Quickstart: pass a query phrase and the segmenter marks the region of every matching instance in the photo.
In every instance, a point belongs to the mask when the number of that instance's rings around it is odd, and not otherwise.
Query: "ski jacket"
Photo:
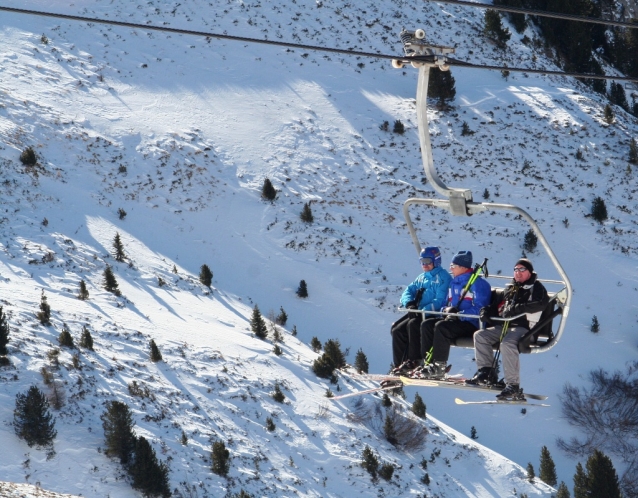
[[[440,267],[435,267],[431,271],[422,273],[405,289],[401,297],[401,306],[405,307],[417,298],[417,293],[421,292],[421,298],[417,306],[418,309],[430,311],[439,311],[445,302],[447,292],[451,279],[451,277],[447,271]]]
[[[473,272],[469,271],[453,278],[448,291],[447,306],[451,306],[457,308],[460,314],[477,315],[478,317],[481,308],[489,305],[491,298],[491,287],[489,283],[481,277],[478,277],[469,289],[461,303],[457,302]],[[460,320],[471,322],[478,328],[479,324],[479,318],[459,317]]]
[[[500,316],[504,318],[525,313],[525,315],[510,322],[511,325],[519,325],[529,329],[537,323],[542,313],[546,308],[549,301],[549,297],[545,288],[542,283],[537,280],[537,275],[534,271],[530,277],[525,283],[518,283],[514,281],[506,286],[504,290],[497,293],[490,310],[490,316]]]

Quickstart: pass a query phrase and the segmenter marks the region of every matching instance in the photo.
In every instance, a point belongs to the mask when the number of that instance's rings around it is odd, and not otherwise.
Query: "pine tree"
[[[268,332],[266,324],[263,318],[257,305],[253,309],[251,320],[250,322],[251,330],[255,335],[257,337],[261,339],[266,339]]]
[[[265,178],[262,188],[261,198],[267,200],[271,201],[276,198],[277,192],[269,179]]]
[[[66,323],[64,323],[62,331],[59,335],[58,340],[60,346],[71,348],[75,348],[74,342],[69,329]]]
[[[544,445],[541,449],[540,463],[539,470],[539,477],[542,481],[551,486],[555,487],[557,483],[557,479],[556,468],[553,460],[547,447]]]
[[[384,428],[384,436],[387,441],[395,447],[398,443],[397,434],[393,418],[388,412],[385,417]]]
[[[297,296],[301,298],[307,298],[308,296],[307,284],[306,284],[305,280],[301,280],[298,288],[296,292]]]
[[[273,394],[272,395],[273,400],[279,403],[283,403],[285,400],[285,396],[283,392],[281,390],[279,383],[275,383],[274,390]]]
[[[314,218],[312,213],[311,208],[309,203],[305,203],[302,211],[300,215],[301,220],[305,222],[311,224],[314,220]]]
[[[606,104],[604,110],[604,120],[609,124],[613,123],[615,116],[613,110],[609,104]]]
[[[150,345],[150,360],[153,362],[158,362],[163,360],[161,353],[154,340],[152,339],[151,338]]]
[[[388,481],[392,478],[395,468],[392,464],[388,463],[384,463],[381,467],[378,472],[379,476],[385,480]]]
[[[600,329],[600,327],[598,319],[596,315],[594,315],[590,326],[590,331],[593,333],[598,333]]]
[[[474,440],[478,439],[477,432],[477,431],[474,425],[473,427],[472,425],[471,429],[470,438]]]
[[[316,353],[318,353],[322,348],[322,344],[319,339],[315,336],[313,336],[310,342],[310,346],[312,350]]]
[[[285,327],[285,326],[287,322],[288,316],[284,309],[280,305],[280,313],[276,316],[275,321],[279,326]]]
[[[497,11],[490,9],[486,9],[484,16],[484,32],[486,36],[496,42],[497,46],[500,48],[505,48],[507,41],[509,41],[511,34],[506,28],[503,28],[500,15]]]
[[[587,475],[586,475],[580,462],[576,465],[576,472],[573,478],[574,482],[574,489],[573,487],[574,494],[574,498],[589,498],[587,479]]]
[[[81,337],[79,345],[84,348],[89,349],[87,350],[93,351],[93,340],[91,335],[87,327],[83,326],[82,334]]]
[[[629,105],[626,96],[625,91],[622,84],[618,83],[612,82],[610,88],[610,92],[609,99],[611,103],[619,106],[625,110],[625,111],[629,112]]]
[[[134,459],[129,468],[129,472],[133,480],[133,488],[142,492],[145,496],[154,497],[160,496],[166,498],[171,496],[168,475],[168,468],[164,462],[160,463],[157,458],[155,451],[144,437],[139,436],[135,442]]]
[[[30,447],[35,445],[40,446],[47,446],[55,439],[57,432],[54,427],[55,422],[48,410],[50,405],[43,393],[34,385],[29,388],[26,394],[16,394],[16,403],[13,423],[15,431],[19,438],[24,439]]]
[[[534,482],[535,474],[534,468],[531,462],[527,464],[527,478],[530,483],[532,483]]]
[[[313,362],[312,370],[318,377],[323,378],[329,379],[333,378],[335,366],[333,360],[325,353]]]
[[[213,273],[208,266],[209,265],[203,264],[200,269],[199,278],[200,282],[207,287],[211,287],[213,277]]]
[[[336,339],[332,339],[325,342],[323,349],[325,354],[329,356],[332,360],[336,368],[343,368],[346,364],[345,358],[345,354],[341,351],[341,347],[340,342]]]
[[[415,395],[414,401],[410,410],[417,416],[424,419],[426,418],[426,405],[421,397],[418,392]]]
[[[399,120],[395,120],[394,124],[393,125],[393,132],[401,135],[405,133],[405,125]]]
[[[532,252],[537,248],[538,238],[534,230],[530,228],[525,234],[523,247],[526,252]]]
[[[373,479],[376,479],[379,463],[377,458],[370,447],[367,444],[362,452],[361,459],[361,464],[364,469],[371,475]]]
[[[116,261],[121,262],[125,260],[126,256],[124,252],[124,249],[119,232],[117,231],[113,241],[114,255]]]
[[[30,146],[23,150],[20,156],[20,162],[26,166],[34,166],[37,162],[37,157],[33,148]]]
[[[607,209],[604,200],[598,196],[593,199],[591,210],[591,215],[594,219],[600,223],[603,223],[608,217]]]
[[[368,374],[369,368],[369,364],[366,356],[362,349],[359,349],[356,354],[354,363],[354,367],[357,372],[361,374],[364,373]]]
[[[570,493],[568,488],[566,484],[562,481],[561,482],[557,489],[557,493],[555,497],[556,498],[570,498]]]
[[[213,473],[223,477],[227,476],[230,469],[230,453],[227,449],[223,441],[217,441],[213,443],[211,455],[212,465],[211,469]]]
[[[136,440],[133,430],[134,425],[129,407],[125,403],[118,401],[109,401],[106,405],[106,410],[101,416],[104,432],[106,448],[104,453],[108,456],[118,458],[121,464],[127,465],[133,456]]]
[[[120,290],[119,290],[117,281],[110,266],[107,265],[103,273],[104,281],[104,289],[112,293],[117,296],[120,296],[121,294]]]
[[[48,304],[46,295],[42,289],[41,296],[40,311],[36,315],[41,324],[47,326],[51,325],[50,321],[51,311],[50,305]]]
[[[4,356],[8,354],[7,345],[9,341],[9,337],[10,329],[7,319],[7,317],[3,310],[3,306],[0,306],[0,356]]]
[[[629,157],[628,161],[632,164],[638,164],[638,145],[635,139],[633,137],[630,142]]]
[[[586,465],[587,469],[587,490],[590,497],[621,498],[621,492],[616,471],[610,458],[600,451],[596,449],[589,458]]]
[[[455,84],[455,80],[450,70],[444,71],[437,68],[432,68],[429,73],[428,86],[428,96],[434,99],[437,99],[439,108],[443,109],[450,101],[454,100],[456,93]]]
[[[388,392],[384,392],[382,398],[381,405],[386,408],[388,408],[392,406],[392,402],[390,398],[387,393]]]
[[[80,288],[78,296],[78,299],[82,300],[86,300],[89,299],[89,293],[84,280],[82,279],[79,284]]]

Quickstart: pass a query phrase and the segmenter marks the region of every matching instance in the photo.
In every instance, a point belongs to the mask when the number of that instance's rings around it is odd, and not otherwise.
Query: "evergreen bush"
[[[316,353],[318,353],[322,348],[322,344],[319,339],[315,336],[313,336],[310,342],[310,346],[312,350]]]
[[[403,123],[399,120],[395,120],[395,121],[393,125],[393,132],[401,135],[405,133],[405,127]]]
[[[304,204],[300,217],[303,222],[310,223],[308,224],[313,223],[314,219],[311,208],[309,203],[304,203]]]
[[[534,468],[531,462],[527,464],[527,478],[530,483],[533,483],[535,478],[535,473]]]
[[[330,339],[324,343],[323,349],[325,354],[329,356],[337,369],[343,368],[346,364],[345,358],[345,354],[342,352],[341,347],[339,340],[335,339]]]
[[[384,120],[382,124],[379,127],[380,130],[385,132],[389,131],[389,122],[386,120]]]
[[[263,340],[267,338],[268,332],[266,324],[257,305],[253,309],[251,320],[250,322],[251,330],[255,335],[257,337]]]
[[[83,300],[88,300],[89,298],[89,293],[84,280],[82,279],[79,284],[80,290],[79,289],[78,299]]]
[[[530,228],[525,234],[524,239],[523,247],[526,252],[532,252],[537,248],[538,238],[534,230]]]
[[[108,264],[103,272],[104,284],[104,289],[107,291],[112,293],[117,296],[122,295],[118,287],[118,283],[112,270]]]
[[[276,429],[276,426],[272,418],[271,417],[267,417],[266,420],[266,426],[265,426],[267,431],[272,432]]]
[[[208,265],[204,264],[203,264],[200,269],[199,278],[200,282],[207,287],[210,288],[212,284],[213,274]]]
[[[79,345],[84,348],[89,349],[87,350],[93,351],[93,340],[91,335],[87,327],[83,325],[82,333]]]
[[[418,392],[415,395],[414,401],[412,405],[411,411],[417,416],[424,419],[426,418],[426,405],[421,397]]]
[[[69,329],[66,323],[64,323],[62,331],[59,335],[58,340],[60,346],[71,348],[75,348],[74,342]]]
[[[50,445],[57,435],[55,428],[55,421],[49,412],[49,404],[43,393],[34,385],[28,389],[26,394],[17,393],[16,398],[13,423],[15,431],[19,438],[24,439],[27,443],[29,447],[34,446],[46,446]]]
[[[285,327],[285,326],[287,322],[288,316],[284,309],[280,305],[280,313],[276,316],[275,321],[279,326]]]
[[[397,433],[394,424],[394,420],[392,416],[388,413],[385,418],[384,427],[384,436],[387,441],[394,446],[398,445]]]
[[[273,353],[278,356],[282,355],[283,353],[283,351],[279,345],[275,344],[275,345],[273,348]]]
[[[124,249],[119,232],[117,231],[113,241],[114,255],[115,260],[119,262],[123,262],[125,260],[126,256],[124,252]]]
[[[283,392],[281,390],[279,383],[275,383],[274,390],[273,394],[272,395],[273,400],[279,403],[283,403],[285,400],[285,396]]]
[[[50,321],[51,311],[50,305],[48,304],[46,296],[43,289],[41,292],[41,296],[40,311],[36,315],[41,324],[47,326],[51,325]]]
[[[474,440],[478,439],[477,431],[474,425],[473,427],[472,425],[471,429],[470,438]]]
[[[356,371],[360,374],[367,374],[369,371],[369,364],[366,356],[362,349],[359,349],[356,354],[354,363],[354,367]]]
[[[382,478],[387,481],[391,480],[392,477],[395,469],[394,465],[393,465],[389,463],[384,463],[378,471],[378,475]]]
[[[511,34],[508,29],[504,28],[502,24],[500,14],[496,11],[492,9],[486,9],[484,16],[484,32],[486,36],[496,42],[497,46],[504,49],[511,36]]]
[[[301,298],[307,298],[308,296],[307,284],[306,284],[305,280],[301,280],[298,288],[296,292],[297,296]]]
[[[321,378],[332,379],[334,374],[335,365],[331,358],[325,353],[313,362],[312,370],[317,376]]]
[[[118,208],[118,216],[120,220],[122,220],[126,217],[127,213],[124,209],[120,208]]]
[[[614,114],[613,110],[609,104],[606,104],[604,110],[604,119],[608,124],[612,124],[615,118],[615,114]]]
[[[163,360],[163,358],[160,351],[155,342],[152,338],[150,344],[150,360],[153,362],[158,362]]]
[[[37,161],[37,157],[33,148],[30,146],[23,150],[20,156],[20,160],[23,165],[28,166],[32,166],[36,165]]]
[[[428,86],[428,96],[438,101],[438,107],[443,109],[456,97],[455,80],[450,70],[444,71],[437,68],[431,68],[429,73]]]
[[[462,136],[466,136],[473,135],[475,132],[472,130],[470,128],[467,122],[464,121],[462,124],[462,129],[461,134]]]
[[[277,192],[269,179],[265,178],[262,188],[261,198],[267,200],[272,201],[276,198]]]
[[[379,462],[377,458],[370,447],[367,444],[362,452],[361,459],[361,464],[364,469],[371,475],[373,479],[376,479],[379,465]]]
[[[600,329],[600,326],[599,321],[596,315],[594,315],[592,319],[590,327],[590,331],[593,333],[598,333]]]
[[[213,443],[211,455],[212,465],[211,469],[213,473],[223,477],[227,476],[230,469],[230,453],[227,449],[223,441],[217,441]]]
[[[134,425],[129,407],[125,403],[118,401],[110,401],[106,403],[106,410],[101,416],[105,439],[105,454],[110,457],[118,458],[121,464],[127,465],[132,457],[135,449],[136,439],[132,429]]]
[[[140,436],[136,439],[134,453],[134,459],[128,470],[133,480],[133,488],[138,490],[148,497],[158,497],[167,498],[171,496],[169,484],[169,471],[167,465],[158,461],[155,451],[144,437]]]
[[[4,356],[8,354],[7,344],[9,343],[9,338],[10,328],[8,322],[7,317],[3,310],[3,306],[0,306],[0,356]]]
[[[608,217],[607,209],[604,200],[598,196],[593,199],[591,210],[591,215],[594,219],[600,223],[603,223]]]

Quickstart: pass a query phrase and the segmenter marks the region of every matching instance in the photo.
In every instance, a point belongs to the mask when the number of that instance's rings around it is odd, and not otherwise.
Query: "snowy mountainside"
[[[307,370],[315,355],[287,334],[280,359],[271,353],[272,344],[251,339],[246,324],[255,303],[265,312],[285,307],[302,340],[338,338],[352,353],[363,347],[375,372],[388,370],[389,328],[400,293],[419,268],[401,214],[401,203],[410,196],[435,196],[422,177],[414,106],[415,70],[396,71],[380,61],[7,14],[3,12],[0,88],[2,223],[2,298],[13,328],[11,354],[14,370],[5,371],[3,421],[10,421],[14,395],[38,381],[63,322],[76,334],[86,324],[96,339],[96,354],[82,352],[83,373],[68,369],[72,354],[63,350],[60,380],[67,382],[68,404],[59,414],[55,459],[30,450],[30,468],[12,458],[11,480],[37,479],[62,492],[129,497],[132,493],[114,464],[95,452],[102,442],[100,417],[103,401],[124,395],[136,409],[138,430],[150,437],[161,459],[171,456],[171,484],[186,493],[183,483],[202,483],[201,492],[215,496],[226,485],[206,470],[212,435],[242,434],[232,451],[238,466],[228,489],[265,494],[338,495],[351,479],[363,494],[377,491],[356,463],[367,435],[383,458],[403,466],[385,492],[429,489],[419,483],[421,454],[404,455],[382,442],[378,430],[347,422],[353,404],[330,406],[322,396],[328,386]],[[543,444],[550,446],[562,480],[570,482],[575,462],[560,455],[552,439],[571,430],[560,418],[558,398],[564,379],[582,376],[593,366],[616,368],[635,355],[630,334],[636,313],[628,304],[636,286],[634,174],[626,165],[629,138],[637,135],[636,120],[618,109],[612,126],[603,122],[604,99],[571,80],[455,70],[457,97],[452,112],[429,111],[435,161],[442,178],[453,186],[471,187],[478,199],[487,187],[491,201],[521,205],[535,217],[569,273],[577,292],[565,339],[551,354],[523,358],[525,389],[551,395],[553,407],[544,413],[450,408],[454,393],[421,391],[430,414],[465,434],[475,424],[482,443],[521,464],[536,460]],[[424,27],[433,43],[457,45],[457,57],[485,62],[553,68],[545,53],[515,36],[504,53],[480,37],[480,11],[425,3],[418,14],[405,2],[294,2],[286,6],[232,1],[221,7],[199,1],[55,5],[58,12],[355,49],[397,54],[400,27]],[[441,245],[446,261],[460,248],[472,248],[476,259],[490,257],[490,270],[506,272],[520,251],[524,227],[517,219],[480,217],[459,221],[442,212],[419,212],[422,242]],[[431,491],[443,495],[504,496],[513,475],[519,492],[543,494],[547,489],[525,483],[522,469],[479,447],[445,427],[471,449],[457,448],[443,435],[426,444],[426,458],[439,443],[449,449],[450,470],[430,465]],[[43,288],[54,310],[54,329],[43,329],[33,318]],[[611,220],[601,226],[584,217],[595,194],[605,197]],[[125,298],[116,298],[102,290],[102,270],[112,264]],[[77,462],[97,470],[82,482],[51,469]],[[109,254],[115,232],[121,233],[132,264],[116,264]],[[27,172],[16,158],[30,144],[40,156],[40,167]],[[269,177],[281,193],[273,204],[258,200],[263,177]],[[215,289],[208,294],[195,277],[203,262],[213,268]],[[153,402],[131,396],[127,387],[135,379],[157,392]],[[465,375],[473,373],[470,351],[454,351],[451,360]],[[151,365],[146,359],[149,338],[159,343],[166,364]],[[292,404],[277,406],[267,396],[279,380]],[[381,131],[379,124],[399,118],[408,128],[404,136]],[[290,453],[299,446],[325,464],[322,470]],[[543,277],[554,278],[549,262],[539,253],[531,256]],[[92,298],[86,304],[75,300],[79,279],[86,279]],[[316,222],[308,226],[298,220],[303,203],[310,201]],[[305,302],[293,296],[300,279],[308,281],[311,297]],[[272,414],[279,429],[273,436],[262,431],[265,413]],[[594,313],[604,326],[599,337],[585,331]],[[594,286],[587,271],[593,262],[606,270]],[[2,438],[25,453],[7,424]],[[453,472],[455,451],[462,453],[463,472]],[[543,441],[528,427],[552,427]],[[185,449],[178,442],[182,427],[191,440]],[[44,10],[42,2],[22,2],[20,7]],[[77,385],[78,377],[93,384],[90,390]],[[460,135],[465,121],[475,134]],[[82,438],[73,435],[81,417]],[[219,420],[205,418],[220,410]]]

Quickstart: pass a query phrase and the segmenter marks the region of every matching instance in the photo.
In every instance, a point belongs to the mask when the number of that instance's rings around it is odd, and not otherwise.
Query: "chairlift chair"
[[[542,283],[560,287],[557,291],[549,292],[550,302],[539,321],[520,342],[519,349],[521,353],[539,353],[547,351],[557,344],[564,331],[573,293],[571,284],[568,277],[534,219],[524,210],[514,205],[472,201],[472,192],[468,189],[447,187],[438,176],[434,167],[427,115],[427,94],[430,69],[448,71],[446,54],[454,53],[454,48],[426,44],[424,30],[408,31],[404,29],[401,33],[405,57],[391,61],[394,68],[402,68],[409,64],[419,70],[416,99],[418,130],[423,164],[427,180],[443,198],[410,198],[404,202],[403,213],[414,245],[418,254],[422,248],[409,212],[412,205],[424,205],[446,210],[454,216],[468,217],[476,214],[488,212],[511,212],[528,222],[561,278],[560,280],[539,279]],[[460,338],[454,346],[474,348],[472,338]],[[553,330],[553,321],[556,316],[561,316],[555,334]],[[491,278],[511,279],[512,277],[490,275]],[[444,314],[433,312],[424,312],[428,314]]]

